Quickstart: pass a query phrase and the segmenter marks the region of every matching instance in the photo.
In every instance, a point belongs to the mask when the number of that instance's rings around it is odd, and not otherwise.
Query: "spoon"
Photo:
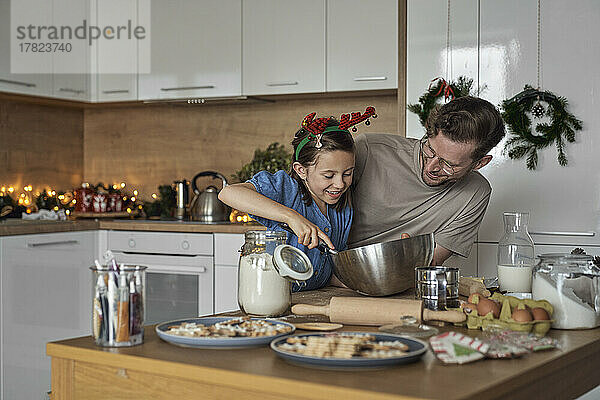
[[[319,243],[316,248],[322,253],[328,253],[332,255],[337,255],[339,251],[329,248],[326,243],[319,239]],[[286,224],[284,223],[280,223],[279,226],[287,232],[295,235],[294,231]]]

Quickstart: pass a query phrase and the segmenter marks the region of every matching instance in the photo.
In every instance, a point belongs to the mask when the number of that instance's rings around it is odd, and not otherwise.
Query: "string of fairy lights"
[[[72,214],[75,208],[77,201],[75,194],[75,190],[63,191],[58,191],[47,186],[40,190],[34,191],[33,185],[30,184],[22,187],[15,185],[4,185],[0,186],[0,206],[10,205],[19,207],[21,211],[28,214],[38,211],[38,199],[43,198],[45,204],[56,204],[51,207],[42,207],[54,211],[64,210],[67,216]],[[126,207],[124,211],[131,214],[143,208],[138,189],[132,189],[130,194],[124,193],[127,186],[125,182],[111,184],[109,190],[118,193],[122,193],[122,199]],[[157,199],[157,193],[151,193],[152,199]],[[81,187],[92,187],[89,183],[84,183]],[[106,187],[101,188],[106,190]]]
[[[48,186],[34,192],[33,184],[21,187],[16,185],[0,185],[0,212],[4,211],[5,207],[11,208],[9,217],[21,218],[22,213],[30,214],[41,209],[45,209],[57,212],[64,210],[65,215],[74,217],[86,215],[86,212],[81,212],[81,207],[77,207],[76,191],[81,188],[68,191],[58,191]],[[94,186],[84,182],[80,187],[95,190],[99,187],[102,192],[111,192],[120,194],[123,206],[120,216],[125,212],[134,216],[139,216],[140,211],[144,210],[141,215],[153,218],[144,207],[149,203],[142,200],[139,191],[134,188],[126,191],[127,186],[126,182],[118,182],[107,187],[101,184]],[[234,209],[230,215],[230,221],[236,223],[251,222],[249,215]],[[150,197],[156,204],[160,196],[156,193],[151,193]],[[106,212],[107,216],[111,214],[110,210]],[[93,212],[94,217],[99,213]]]

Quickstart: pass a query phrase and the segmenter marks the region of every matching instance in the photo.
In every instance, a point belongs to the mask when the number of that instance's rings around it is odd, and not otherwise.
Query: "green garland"
[[[559,97],[548,91],[539,91],[526,84],[524,91],[509,99],[502,102],[502,116],[513,136],[508,139],[505,145],[504,151],[512,159],[520,159],[527,156],[526,164],[528,169],[535,170],[538,162],[537,151],[545,148],[554,142],[558,151],[558,163],[562,166],[566,166],[568,162],[564,150],[564,140],[570,143],[575,142],[575,132],[582,130],[582,122],[567,110],[568,103],[566,98]],[[526,114],[533,112],[534,116],[545,115],[551,119],[551,124],[545,123],[536,124],[535,130],[539,135],[533,134],[531,128],[531,118]],[[545,102],[547,106],[546,110],[538,103]]]
[[[427,119],[432,109],[438,104],[438,100],[442,98],[449,99],[462,97],[470,95],[473,87],[473,79],[462,76],[459,76],[455,82],[451,81],[448,83],[441,78],[437,78],[433,80],[431,85],[425,93],[419,97],[418,104],[408,104],[407,109],[411,112],[417,114],[422,125],[424,128]]]

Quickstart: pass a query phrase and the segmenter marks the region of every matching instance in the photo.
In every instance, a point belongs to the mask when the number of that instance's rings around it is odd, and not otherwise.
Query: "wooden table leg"
[[[74,360],[52,357],[51,364],[51,400],[73,400],[73,376]]]

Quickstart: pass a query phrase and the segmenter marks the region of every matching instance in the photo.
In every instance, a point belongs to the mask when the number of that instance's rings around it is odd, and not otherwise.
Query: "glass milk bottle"
[[[528,232],[529,213],[525,212],[505,212],[503,215],[505,230],[503,237],[499,240],[497,257],[498,278],[501,291],[520,293],[527,293],[531,292],[532,277],[532,272],[534,264],[534,244],[532,239]]]

